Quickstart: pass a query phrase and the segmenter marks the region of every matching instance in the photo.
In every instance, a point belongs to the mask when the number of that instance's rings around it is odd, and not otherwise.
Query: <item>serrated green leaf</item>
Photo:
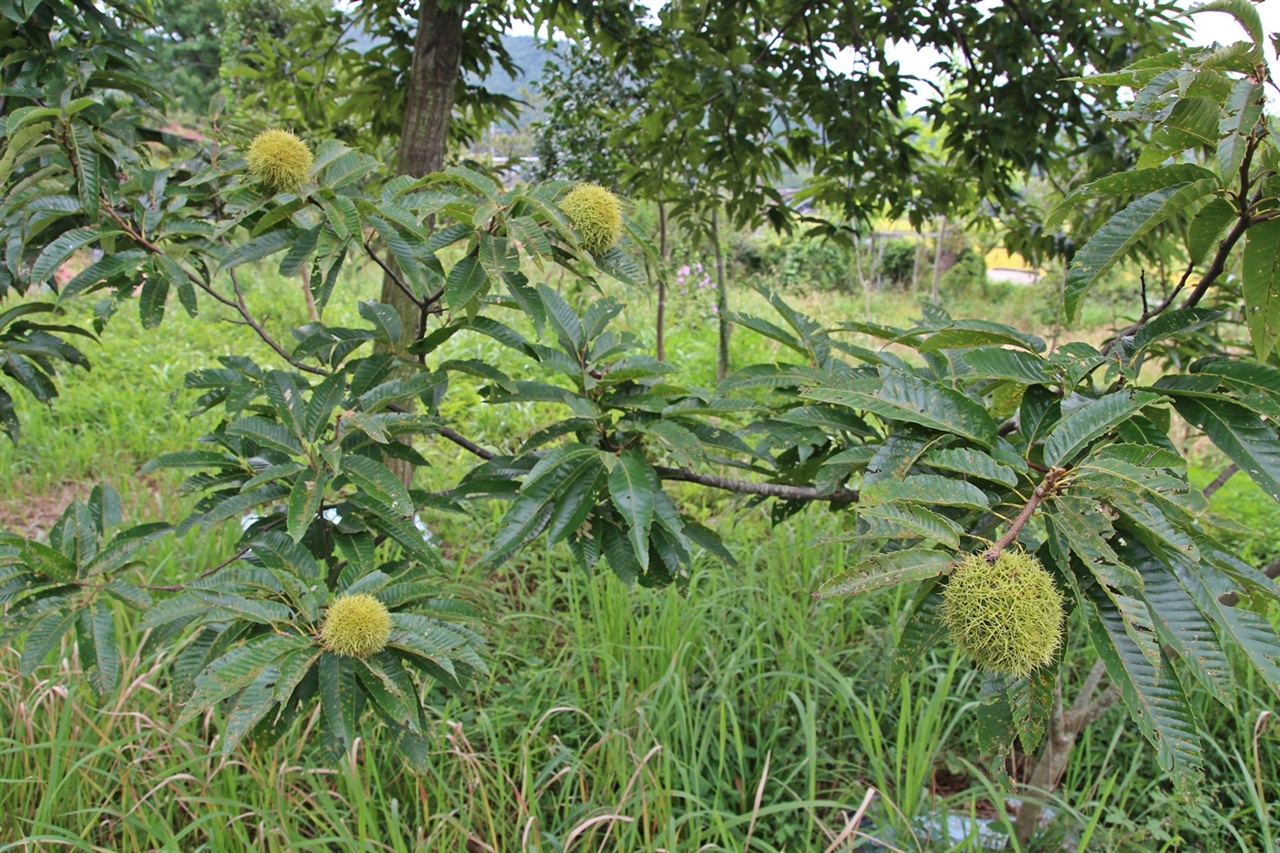
[[[206,609],[220,611],[225,616],[265,625],[289,622],[293,613],[288,606],[278,602],[253,599],[237,594],[224,592],[211,592],[193,588],[191,595],[205,603]]]
[[[236,457],[218,451],[185,450],[162,454],[144,465],[142,471],[148,471],[164,468],[182,468],[239,467],[240,463]]]
[[[1071,192],[1052,210],[1043,227],[1048,231],[1056,230],[1083,200],[1100,196],[1119,196],[1144,195],[1155,191],[1184,185],[1198,180],[1215,178],[1215,173],[1197,164],[1180,163],[1152,168],[1134,169],[1103,177]]]
[[[1129,345],[1132,353],[1131,360],[1152,343],[1169,338],[1180,338],[1193,333],[1222,318],[1223,312],[1218,310],[1198,308],[1172,310],[1160,315],[1146,325],[1135,334]]]
[[[383,464],[367,457],[347,453],[341,460],[342,473],[355,485],[366,492],[375,499],[389,507],[393,512],[401,516],[406,516],[413,512],[413,503],[405,487],[395,475]]]
[[[714,531],[696,522],[685,518],[683,530],[686,536],[692,543],[714,555],[728,567],[736,567],[738,563],[721,539]]]
[[[477,297],[489,282],[489,277],[484,267],[474,255],[468,255],[459,260],[450,271],[446,279],[444,289],[444,298],[447,306],[454,312],[460,311],[470,302]]]
[[[1253,611],[1223,603],[1223,595],[1241,592],[1216,565],[1202,566],[1183,561],[1177,564],[1177,577],[1191,595],[1203,612],[1213,619],[1224,642],[1230,642],[1243,652],[1275,695],[1280,698],[1280,637],[1269,620]],[[1227,559],[1224,555],[1217,555],[1215,562],[1219,565]]]
[[[918,474],[900,478],[884,478],[864,487],[859,496],[859,506],[864,507],[902,502],[918,503],[928,506],[958,506],[987,510],[991,504],[985,493],[975,485],[961,480],[935,474]]]
[[[562,491],[574,485],[583,469],[601,465],[600,450],[584,445],[572,443],[558,446],[547,453],[529,473],[520,489],[519,497],[515,500],[503,519],[501,528],[484,560],[485,564],[495,564],[538,535],[550,525]],[[560,523],[568,524],[567,518]]]
[[[113,693],[120,679],[120,649],[115,647],[115,621],[110,607],[101,601],[96,601],[81,611],[81,623],[78,628],[92,639],[93,647],[93,656],[95,664],[90,675],[90,682],[93,686],[93,690],[102,697]]]
[[[223,733],[221,753],[224,758],[230,756],[248,732],[259,722],[267,716],[277,700],[275,685],[279,677],[279,669],[274,663],[265,668],[254,681],[244,688],[227,720]]]
[[[663,448],[672,455],[680,465],[691,468],[706,458],[701,442],[693,432],[673,420],[659,420],[644,425],[642,430],[660,441]]]
[[[1101,588],[1094,586],[1080,603],[1096,649],[1106,668],[1109,678],[1119,689],[1132,718],[1148,740],[1156,747],[1160,767],[1171,776],[1179,793],[1190,799],[1200,778],[1202,749],[1191,708],[1169,665],[1157,666],[1144,655],[1126,631],[1123,617]]]
[[[227,435],[242,435],[251,438],[257,443],[293,456],[303,455],[303,446],[289,428],[279,423],[257,416],[247,416],[236,420],[226,427]]]
[[[1025,677],[1012,680],[1006,691],[1010,714],[1017,732],[1018,738],[1026,755],[1034,755],[1039,744],[1054,703],[1061,657],[1059,652],[1050,665],[1038,668]]]
[[[66,583],[75,583],[78,577],[78,568],[74,560],[48,545],[29,539],[23,546],[23,559],[31,569],[55,581]]]
[[[400,316],[392,306],[372,301],[363,300],[358,303],[359,315],[374,325],[381,340],[393,346],[401,342],[402,322]]]
[[[261,534],[250,543],[254,554],[267,567],[287,572],[309,584],[319,584],[324,580],[320,566],[310,552],[285,535],[272,531],[268,531]]]
[[[321,704],[324,720],[337,743],[344,749],[349,749],[356,736],[357,715],[356,710],[357,695],[356,664],[353,659],[326,652],[319,659],[319,672]]]
[[[108,239],[123,233],[118,230],[102,230],[96,227],[82,227],[65,232],[47,245],[33,263],[30,270],[29,279],[32,286],[47,283],[57,270],[71,255],[95,242]]]
[[[79,610],[75,607],[54,605],[52,609],[46,612],[26,629],[27,635],[20,660],[20,671],[23,676],[30,676],[49,654],[54,649],[59,645],[63,637],[78,620]]]
[[[561,339],[563,348],[570,353],[579,353],[584,349],[585,341],[581,320],[559,293],[543,284],[538,284],[537,291],[546,310],[548,320]]]
[[[920,538],[943,545],[954,551],[959,549],[961,534],[963,530],[960,525],[948,518],[916,505],[891,503],[860,508],[859,517],[868,524],[868,529],[862,538]]]
[[[629,449],[618,456],[618,462],[609,473],[608,486],[612,502],[628,526],[628,535],[633,546],[636,559],[644,572],[649,568],[649,533],[653,518],[655,498],[654,493],[659,487],[657,477],[652,467],[642,455]]]
[[[824,584],[817,594],[821,598],[837,595],[853,595],[895,584],[934,578],[946,572],[953,561],[953,554],[927,549],[916,548],[872,555],[862,560],[844,574]]]
[[[1206,258],[1210,250],[1217,247],[1222,233],[1228,224],[1237,217],[1236,209],[1224,199],[1216,197],[1197,212],[1189,227],[1188,236],[1188,259],[1193,264],[1198,264]]]
[[[1254,224],[1246,233],[1243,266],[1243,294],[1246,318],[1257,359],[1264,362],[1271,356],[1280,337],[1280,219]]]
[[[1213,11],[1224,12],[1235,18],[1246,31],[1255,45],[1261,45],[1263,40],[1263,28],[1259,13],[1255,6],[1247,0],[1213,0],[1197,6],[1190,11],[1196,14]]]
[[[388,721],[408,727],[412,731],[418,732],[418,710],[416,694],[400,660],[387,651],[375,656],[358,660],[356,669],[359,681],[378,709]]]
[[[1012,381],[1028,385],[1049,382],[1051,377],[1047,371],[1045,361],[1037,355],[1019,350],[1012,350],[999,347],[977,347],[964,353],[961,358],[974,374],[978,376]]]
[[[946,628],[941,619],[940,610],[942,603],[942,584],[934,577],[924,581],[917,592],[904,619],[903,626],[894,651],[889,673],[889,687],[892,692],[896,692],[904,677],[915,674],[919,670],[921,662],[927,653],[940,645],[947,634]]]
[[[292,228],[267,233],[239,245],[225,255],[218,266],[219,270],[228,270],[244,264],[259,260],[293,245],[293,243],[305,234],[305,229]]]
[[[1193,374],[1215,376],[1221,383],[1244,398],[1242,402],[1249,408],[1264,414],[1273,419],[1280,419],[1280,370],[1269,366],[1244,361],[1223,359],[1206,359],[1192,364]]]
[[[1074,495],[1057,495],[1048,504],[1046,521],[1097,580],[1113,589],[1123,589],[1135,592],[1142,590],[1142,577],[1117,555],[1109,541],[1115,534],[1110,519],[1095,501]]]
[[[299,474],[292,486],[287,504],[287,532],[294,542],[299,542],[319,511],[329,477],[327,473],[318,474],[312,469]]]
[[[1195,398],[1184,396],[1173,397],[1174,407],[1183,418],[1203,431],[1211,441],[1261,487],[1275,499],[1280,501],[1280,442],[1274,429],[1253,412],[1231,403],[1217,402],[1210,406]]]
[[[196,678],[195,689],[178,720],[179,724],[187,722],[214,705],[255,682],[267,667],[289,652],[312,646],[311,640],[303,637],[281,634],[267,634],[251,640],[243,645],[233,648],[209,664]]]
[[[331,414],[334,408],[340,405],[346,391],[346,374],[336,374],[327,378],[312,390],[311,396],[306,405],[304,420],[304,441],[316,441],[322,436],[329,423]]]
[[[922,425],[930,429],[962,436],[988,448],[996,439],[996,426],[986,408],[950,387],[903,371],[881,367],[879,380],[858,379],[841,386],[812,388],[801,393],[801,398],[816,400],[866,411],[894,420]]]
[[[607,481],[604,465],[598,459],[582,465],[569,474],[562,485],[557,489],[555,505],[550,515],[547,527],[548,542],[555,543],[561,541],[578,530],[599,501],[601,492]]]
[[[1234,708],[1235,685],[1232,677],[1231,666],[1210,622],[1206,619],[1189,593],[1179,582],[1173,571],[1154,554],[1137,543],[1128,542],[1119,549],[1126,564],[1141,574],[1144,583],[1143,594],[1160,637],[1185,664],[1198,681],[1220,702],[1229,708]]]
[[[924,334],[924,339],[917,349],[921,352],[934,352],[946,349],[966,349],[976,347],[1012,345],[1036,353],[1045,351],[1045,342],[1037,336],[1030,335],[1008,325],[984,320],[961,319],[949,321],[945,326],[932,326],[918,327],[910,331],[915,335]]]
[[[1065,301],[1068,318],[1073,322],[1079,319],[1083,299],[1089,289],[1117,263],[1123,259],[1141,238],[1183,210],[1218,189],[1216,178],[1198,180],[1180,187],[1171,187],[1155,191],[1135,201],[1114,216],[1093,235],[1075,257],[1067,273],[1065,285]]]
[[[1122,390],[1106,395],[1081,406],[1062,418],[1047,435],[1044,447],[1044,464],[1051,467],[1068,464],[1091,443],[1137,413],[1144,407],[1159,399],[1155,394]]]
[[[1018,482],[1016,471],[1008,466],[1000,463],[984,452],[969,448],[947,448],[931,450],[922,458],[923,463],[932,467],[956,472],[967,476],[1002,484],[1012,489]]]

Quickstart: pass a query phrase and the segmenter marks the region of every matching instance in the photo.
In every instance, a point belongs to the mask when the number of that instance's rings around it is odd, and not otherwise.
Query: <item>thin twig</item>
[[[403,281],[391,266],[378,256],[372,247],[370,241],[364,240],[363,245],[368,255],[384,272],[392,282],[408,299],[421,308],[425,307],[422,302]]]
[[[329,376],[328,372],[322,369],[310,366],[294,358],[254,319],[245,302],[234,270],[229,271],[237,299],[230,299],[219,293],[199,277],[187,270],[182,270],[190,282],[220,303],[236,311],[243,319],[245,324],[252,328],[259,338],[281,357],[298,370],[322,376]],[[133,225],[110,206],[106,206],[102,209],[125,233],[127,237],[153,254],[164,255],[163,249],[140,233]]]
[[[235,269],[229,271],[236,298],[233,304],[223,299],[224,304],[232,304],[258,336],[265,343],[282,358],[299,370],[322,376],[328,376],[330,372],[306,364],[296,359],[285,350],[265,329],[251,314],[244,299]],[[215,292],[210,288],[205,286],[201,283],[206,292]]]
[[[1199,304],[1210,287],[1225,270],[1226,262],[1235,245],[1252,225],[1275,217],[1275,212],[1256,213],[1255,208],[1262,197],[1260,189],[1249,199],[1249,192],[1252,185],[1249,176],[1253,156],[1260,140],[1255,132],[1248,137],[1247,147],[1239,170],[1240,190],[1235,195],[1237,211],[1237,219],[1231,231],[1218,245],[1214,258],[1182,305],[1183,309],[1192,308]],[[1186,285],[1195,269],[1195,263],[1190,263],[1177,285],[1163,301],[1153,310],[1144,310],[1138,320],[1111,337],[1103,348],[1103,353],[1108,354],[1122,341],[1144,327],[1149,321],[1169,308]]]

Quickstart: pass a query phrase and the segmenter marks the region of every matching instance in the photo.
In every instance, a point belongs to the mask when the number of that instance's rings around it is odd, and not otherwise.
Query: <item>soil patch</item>
[[[0,499],[0,531],[17,534],[30,539],[46,539],[49,531],[69,503],[78,498],[86,498],[93,487],[87,484],[64,481],[52,490],[39,494],[16,494]]]

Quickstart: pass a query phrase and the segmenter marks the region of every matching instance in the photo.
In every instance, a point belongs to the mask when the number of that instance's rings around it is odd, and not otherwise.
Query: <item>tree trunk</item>
[[[1070,710],[1064,708],[1062,692],[1062,678],[1060,674],[1055,687],[1054,702],[1031,776],[1026,786],[1035,796],[1051,794],[1056,791],[1067,768],[1072,751],[1081,732],[1098,719],[1120,698],[1119,690],[1113,686],[1107,688],[1094,699],[1094,694],[1101,683],[1105,673],[1104,663],[1099,659],[1091,670]],[[1043,808],[1039,801],[1024,797],[1015,822],[1015,835],[1021,846],[1025,848],[1038,831]]]
[[[941,263],[947,226],[947,220],[945,216],[941,219],[941,226],[937,234],[937,243],[935,249],[935,253],[932,280],[932,302],[935,306],[940,304],[939,280],[941,269]]]
[[[729,350],[729,340],[731,328],[727,315],[728,309],[728,290],[723,253],[720,242],[718,211],[713,209],[711,216],[712,235],[714,244],[717,282],[717,294],[716,311],[718,320],[719,340],[719,352],[717,374],[719,380],[723,380],[728,374],[730,369]]]
[[[917,293],[919,288],[919,279],[920,269],[922,262],[922,256],[924,248],[924,242],[923,235],[918,233],[918,238],[916,244],[916,250],[914,255],[911,285],[911,289],[913,293]]]
[[[443,168],[456,89],[461,72],[464,6],[444,8],[438,0],[421,0],[407,95],[404,122],[398,149],[397,174],[419,177]],[[401,347],[406,346],[421,337],[425,327],[425,317],[417,304],[397,287],[390,275],[384,277],[379,301],[394,307],[402,321]],[[407,487],[412,480],[413,466],[405,460],[390,459],[387,464]]]
[[[311,270],[308,265],[304,264],[301,268],[301,278],[302,290],[308,314],[309,321],[317,322],[321,319],[316,305],[311,287]]]
[[[862,287],[864,298],[864,320],[870,320],[871,316],[871,306],[870,283],[863,273],[861,262],[860,242],[860,238],[855,237],[855,241],[852,247],[852,252],[855,276]]]
[[[660,265],[658,280],[657,314],[656,319],[656,356],[658,360],[665,361],[665,315],[667,291],[666,278],[670,265],[668,235],[668,223],[665,202],[658,202]]]

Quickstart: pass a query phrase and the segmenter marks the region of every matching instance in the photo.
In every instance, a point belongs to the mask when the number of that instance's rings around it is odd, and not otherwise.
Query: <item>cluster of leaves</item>
[[[109,531],[121,523],[120,496],[108,486],[98,485],[86,500],[74,500],[50,529],[47,544],[11,534],[0,534],[0,604],[6,605],[10,622],[3,636],[7,642],[23,633],[27,634],[20,665],[22,673],[29,676],[60,643],[69,631],[74,631],[82,668],[101,697],[113,693],[118,683],[120,656],[116,639],[116,617],[110,604],[112,600],[134,609],[146,609],[153,604],[150,594],[130,579],[130,573],[139,566],[138,551],[149,542],[170,531],[170,525],[157,522],[120,530],[108,538]]]
[[[78,226],[100,217],[103,192],[100,176],[128,170],[138,162],[132,148],[143,138],[155,138],[138,119],[138,112],[156,103],[159,95],[141,73],[135,57],[137,47],[116,18],[91,4],[56,2],[35,4],[7,1],[0,3],[0,41],[7,55],[0,69],[4,109],[0,121],[0,185],[5,188],[0,204],[0,226],[5,238],[0,246],[0,299],[52,281],[64,257],[97,238]],[[46,403],[58,395],[53,378],[61,365],[89,366],[87,358],[66,336],[93,336],[77,327],[48,320],[62,312],[50,302],[29,301],[0,313],[0,425],[13,441],[20,435],[13,393],[15,387]],[[77,38],[65,34],[64,22],[70,18],[79,21]],[[109,4],[107,8],[129,21],[128,4]]]
[[[664,483],[678,480],[745,494],[781,519],[816,501],[849,511],[854,564],[826,592],[853,593],[918,580],[894,674],[906,672],[942,637],[941,590],[958,553],[1022,546],[1051,570],[1127,706],[1181,789],[1190,791],[1201,752],[1187,690],[1235,701],[1223,644],[1238,644],[1266,682],[1280,694],[1280,641],[1264,616],[1277,600],[1276,582],[1229,555],[1220,538],[1240,527],[1209,512],[1169,434],[1176,411],[1280,501],[1280,372],[1272,366],[1278,242],[1263,239],[1275,213],[1274,127],[1260,112],[1261,32],[1248,3],[1220,0],[1246,26],[1252,41],[1214,52],[1177,51],[1102,80],[1140,89],[1133,116],[1153,122],[1161,158],[1083,188],[1071,199],[1139,195],[1087,243],[1067,279],[1069,309],[1146,234],[1188,214],[1188,272],[1176,291],[1101,348],[1077,342],[1050,349],[1042,339],[992,322],[954,319],[935,309],[910,330],[852,321],[827,329],[765,292],[777,318],[731,315],[735,324],[776,341],[789,360],[740,368],[711,390],[685,385],[634,338],[609,327],[622,306],[607,298],[580,306],[525,274],[556,264],[590,285],[599,274],[638,283],[636,253],[652,251],[636,232],[593,258],[556,205],[569,186],[556,182],[508,189],[467,168],[380,182],[380,163],[332,139],[319,143],[310,177],[297,191],[271,195],[248,178],[235,145],[194,145],[137,131],[138,98],[120,106],[53,85],[5,116],[4,214],[6,287],[23,292],[48,284],[61,263],[87,248],[103,253],[61,289],[61,298],[100,292],[99,329],[136,288],[143,325],[161,324],[171,293],[191,313],[211,302],[253,328],[281,359],[276,370],[237,356],[187,377],[200,410],[224,413],[202,449],[164,455],[152,464],[192,470],[185,486],[201,497],[179,531],[251,518],[234,558],[155,603],[112,586],[133,566],[131,549],[161,528],[98,544],[111,501],[106,491],[68,514],[51,546],[4,539],[2,588],[13,594],[11,634],[28,633],[24,665],[35,666],[76,625],[84,659],[104,664],[102,589],[144,609],[154,648],[181,647],[174,669],[189,692],[185,718],[226,702],[225,750],[247,736],[269,736],[318,700],[330,742],[349,744],[364,706],[386,719],[409,756],[421,755],[422,676],[453,683],[483,669],[479,637],[462,623],[471,615],[435,592],[440,555],[414,522],[421,509],[465,511],[468,500],[511,501],[484,565],[495,565],[542,536],[565,543],[583,566],[606,565],[623,580],[658,586],[687,579],[697,546],[731,560],[716,535],[684,516]],[[283,276],[308,271],[313,298],[323,313],[344,265],[357,256],[376,262],[415,310],[408,316],[380,303],[363,303],[359,329],[312,322],[280,342],[256,320],[237,278],[241,266],[277,257]],[[982,728],[994,751],[1037,746],[1055,698],[1061,660],[1024,678],[991,677]],[[456,375],[480,378],[488,404],[535,404],[555,417],[507,454],[481,448],[441,415]],[[373,594],[393,613],[389,648],[366,659],[334,655],[317,640],[325,608],[341,593]],[[425,466],[414,439],[446,438],[482,459],[450,492],[431,494],[397,478],[392,465]],[[1202,305],[1245,235],[1245,300],[1259,363],[1243,361],[1229,342],[1231,315]],[[449,357],[450,339],[478,332],[519,355],[519,365]],[[1189,337],[1202,349],[1190,370],[1147,382],[1141,368],[1151,354],[1170,356]],[[876,350],[851,341],[854,334],[883,342]],[[1191,165],[1207,144],[1210,166]]]

